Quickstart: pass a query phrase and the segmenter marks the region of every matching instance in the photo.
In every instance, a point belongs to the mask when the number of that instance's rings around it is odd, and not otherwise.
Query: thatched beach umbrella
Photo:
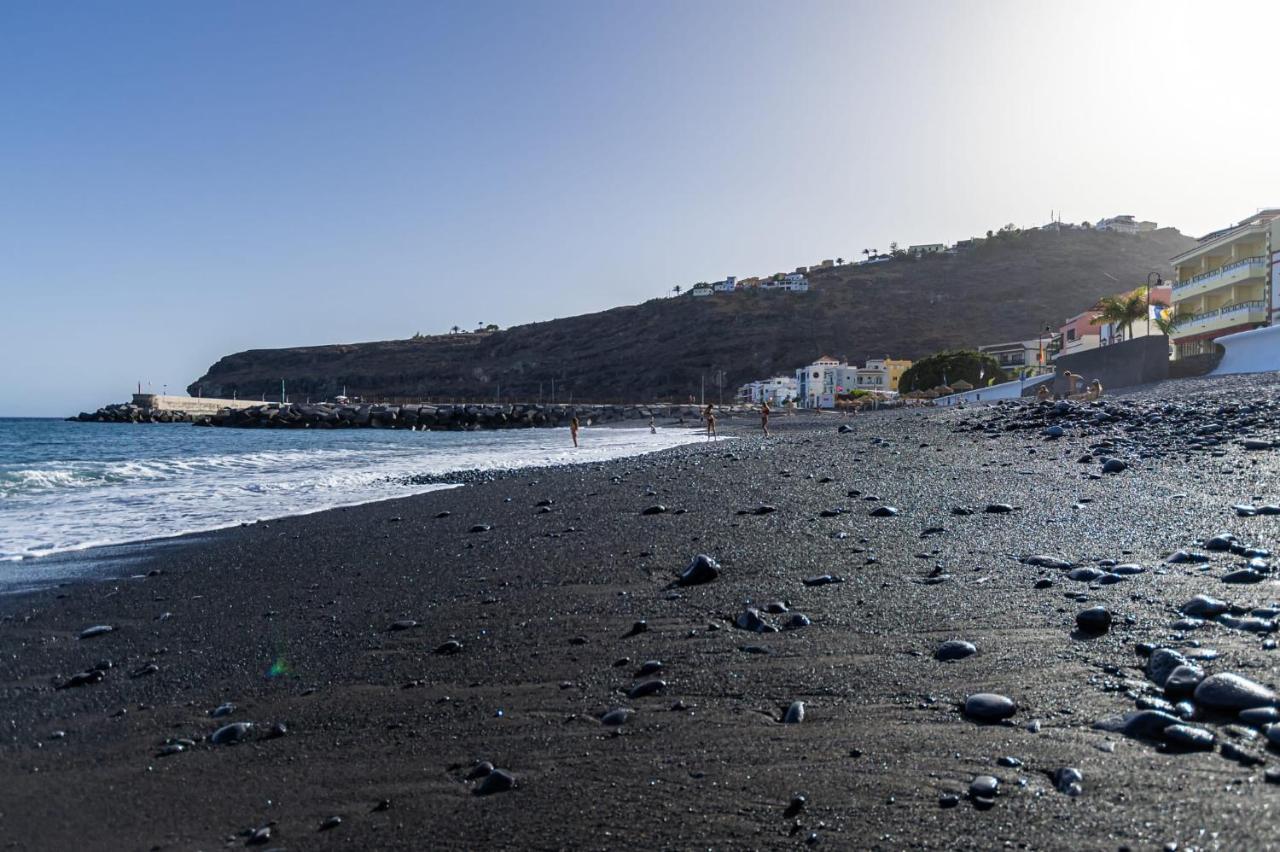
[[[955,389],[950,386],[945,385],[941,385],[935,388],[931,391],[937,396],[949,395],[955,392]]]
[[[955,382],[952,386],[955,391],[968,391],[973,390],[975,386],[962,379]]]

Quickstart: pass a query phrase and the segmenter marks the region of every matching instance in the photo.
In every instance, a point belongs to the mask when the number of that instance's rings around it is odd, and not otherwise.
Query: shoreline
[[[579,461],[544,463],[486,468],[467,467],[434,473],[388,473],[382,480],[385,486],[412,489],[405,493],[391,494],[363,495],[348,502],[340,502],[311,509],[288,508],[282,513],[230,519],[214,523],[137,538],[97,540],[69,545],[33,553],[17,554],[0,559],[0,567],[47,562],[52,557],[75,558],[74,554],[84,554],[91,560],[93,552],[106,548],[144,545],[149,542],[166,541],[190,535],[198,535],[249,524],[386,501],[510,475],[516,471],[552,468],[566,464],[594,464],[603,460],[596,458]],[[625,422],[611,422],[583,428],[583,450],[591,451],[590,437],[591,431],[624,432],[648,432],[645,427]],[[688,435],[679,437],[681,442],[671,446],[698,442],[694,429],[687,429]],[[8,580],[0,575],[0,595],[5,593]],[[619,449],[623,454],[611,458],[631,458],[632,451]],[[638,454],[642,455],[656,450],[644,449]],[[678,427],[664,427],[666,433]]]
[[[834,848],[988,848],[1005,843],[1052,849],[1196,844],[1207,830],[1225,847],[1280,845],[1280,832],[1259,816],[1272,795],[1262,770],[1212,752],[1180,754],[1093,727],[1150,694],[1136,643],[1197,641],[1220,654],[1203,665],[1272,683],[1272,665],[1256,634],[1212,624],[1173,639],[1178,606],[1199,592],[1258,607],[1274,598],[1276,585],[1225,586],[1230,553],[1191,567],[1164,563],[1170,553],[1224,529],[1258,542],[1280,533],[1280,519],[1236,516],[1230,506],[1270,490],[1272,458],[1224,443],[1220,455],[1160,451],[1116,476],[1076,461],[1102,430],[1125,442],[1123,420],[1047,441],[1037,429],[971,429],[1015,415],[1013,409],[889,413],[852,419],[853,433],[838,434],[839,417],[719,444],[702,442],[608,462],[527,470],[473,485],[229,529],[153,549],[123,577],[0,597],[0,691],[9,710],[0,785],[12,792],[0,828],[21,849],[244,846],[251,830],[270,828],[270,846],[418,849],[427,835],[438,848],[794,848],[811,835]],[[1147,569],[1114,585],[1069,581],[1064,572],[1023,561],[1044,552],[1084,565],[1115,558]],[[765,635],[733,627],[745,607],[777,601],[810,624]],[[1009,694],[1019,705],[1012,724],[979,725],[956,709],[975,691]],[[512,773],[516,789],[480,797],[468,775],[480,760]],[[1094,638],[1073,635],[1075,613],[1098,603],[1117,612],[1110,632]],[[720,562],[719,578],[682,588],[671,582],[697,552]],[[981,811],[964,798],[973,777],[990,774],[1002,781],[993,808]],[[226,722],[253,722],[249,742],[223,747],[205,739]],[[953,664],[933,660],[934,648],[950,638],[974,642],[979,653]],[[661,660],[658,693],[628,697],[644,660]],[[1081,795],[1059,793],[1051,779],[1064,766],[1083,772]],[[71,674],[110,661],[100,682],[56,690]],[[1211,413],[1238,386],[1226,384],[1196,403]],[[793,701],[805,703],[803,724],[780,723]],[[618,706],[632,711],[620,728],[599,721]],[[803,579],[838,574],[844,582],[810,586]],[[76,637],[97,623],[115,628],[91,639]],[[897,506],[897,517],[870,517],[877,505]],[[1267,761],[1265,743],[1241,744]],[[1229,725],[1202,723],[1227,739]],[[794,795],[807,803],[787,816]]]

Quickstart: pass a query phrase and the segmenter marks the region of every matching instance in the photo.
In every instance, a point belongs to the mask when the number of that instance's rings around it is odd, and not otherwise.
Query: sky
[[[1011,222],[1025,226],[1130,213],[1198,236],[1280,202],[1280,85],[1267,34],[1280,32],[1279,3],[992,0],[536,2],[116,2],[5,0],[0,15],[0,416],[64,416],[126,398],[137,386],[177,393],[223,355],[247,349],[396,338],[494,322],[503,327],[641,302],[698,281],[778,272],[870,248],[959,240]]]

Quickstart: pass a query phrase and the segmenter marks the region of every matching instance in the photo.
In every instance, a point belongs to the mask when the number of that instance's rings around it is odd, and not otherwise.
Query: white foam
[[[100,461],[47,459],[0,469],[0,562],[224,528],[246,522],[308,513],[415,494],[447,486],[436,484],[410,484],[406,478],[416,475],[438,476],[461,470],[513,469],[570,463],[587,463],[644,453],[701,439],[694,430],[602,429],[583,429],[580,449],[571,447],[566,429],[460,433],[392,433],[332,447],[333,433],[242,433],[220,444],[243,447],[239,452],[212,452],[220,447],[200,440],[201,430],[191,429],[193,444],[204,444],[197,453]],[[255,449],[254,438],[271,447]],[[128,431],[129,426],[102,427]]]

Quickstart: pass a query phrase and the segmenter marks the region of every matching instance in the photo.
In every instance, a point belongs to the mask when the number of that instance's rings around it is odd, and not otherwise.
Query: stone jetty
[[[699,407],[684,405],[598,405],[482,404],[406,404],[402,405],[318,403],[314,404],[268,403],[235,409],[227,408],[211,413],[194,413],[178,410],[156,410],[126,403],[107,406],[91,413],[84,412],[70,419],[83,422],[139,423],[162,422],[188,422],[198,426],[252,428],[371,428],[443,431],[463,431],[567,426],[575,415],[583,425],[654,419],[665,424],[682,418],[688,422],[699,423]],[[721,406],[716,409],[719,416],[747,412],[747,408],[740,406]]]

